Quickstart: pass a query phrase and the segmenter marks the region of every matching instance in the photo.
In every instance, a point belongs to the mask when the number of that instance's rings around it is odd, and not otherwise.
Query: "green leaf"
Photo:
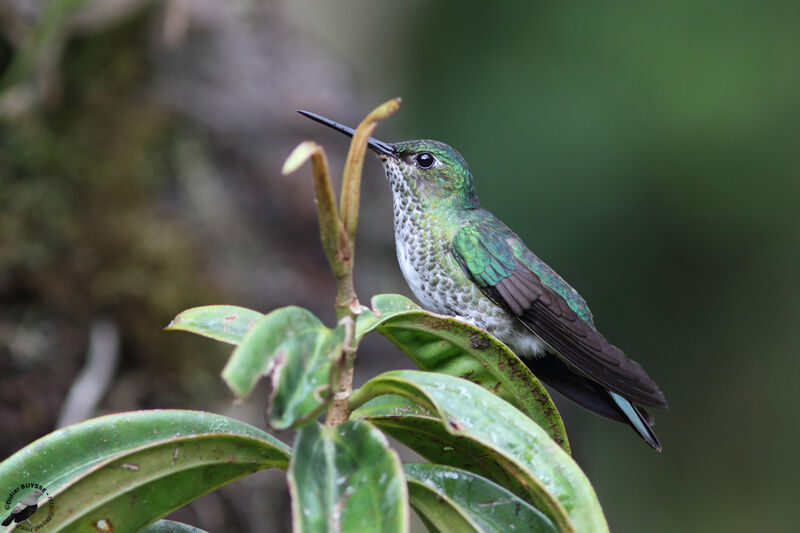
[[[360,533],[365,531],[400,532],[408,530],[407,490],[399,459],[382,434],[370,424],[356,420],[336,426],[325,426],[315,423],[304,426],[298,431],[288,477],[292,501],[292,514],[295,533],[339,531]]]
[[[356,336],[358,340],[370,331],[377,330],[401,349],[420,369],[465,378],[493,392],[519,409],[547,431],[553,439],[569,452],[569,446],[563,422],[547,391],[525,365],[501,342],[484,331],[455,318],[437,314],[424,310],[403,296],[387,294],[375,296],[372,300],[373,310],[366,309],[357,317]]]
[[[272,371],[273,391],[269,411],[269,418],[271,426],[277,429],[284,429],[304,423],[316,417],[332,398],[331,375],[334,362],[341,353],[344,336],[344,330],[341,326],[333,330],[321,326],[308,329],[291,337],[281,344]]]
[[[393,294],[380,294],[372,297],[371,301],[372,309],[363,307],[362,312],[358,316],[356,324],[356,340],[360,341],[365,335],[374,330],[389,320],[404,313],[424,311],[421,307],[411,300],[401,295]]]
[[[555,443],[543,429],[507,402],[469,381],[447,375],[414,371],[395,371],[383,374],[369,381],[349,398],[351,407],[357,407],[382,394],[400,395],[436,413],[437,418],[415,415],[408,417],[394,415],[370,417],[371,421],[395,438],[435,462],[463,468],[485,476],[531,502],[549,518],[559,531],[609,531],[594,491],[585,475],[567,453]],[[439,440],[426,441],[426,431]],[[403,431],[391,431],[393,425],[400,427]],[[360,416],[357,410],[352,416]],[[408,436],[417,432],[413,439]]]
[[[206,531],[180,522],[161,519],[140,530],[140,533],[207,533]]]
[[[205,493],[252,472],[270,467],[287,468],[290,452],[287,446],[259,429],[226,417],[194,411],[165,410],[131,412],[97,418],[58,430],[29,445],[0,464],[0,490],[7,494],[24,482],[35,482],[47,488],[55,503],[55,511],[47,526],[47,531],[64,531],[73,528],[90,529],[91,524],[106,525],[123,530],[134,531]],[[31,518],[32,523],[40,523],[46,519],[50,506],[42,506]]]
[[[49,531],[62,531],[75,528],[88,530],[90,525],[107,524],[106,529],[136,531],[154,519],[164,516],[194,499],[232,481],[257,471],[285,464],[285,458],[262,440],[238,435],[203,434],[175,438],[118,455],[96,466],[55,494],[56,511],[48,526]],[[46,518],[49,510],[45,507],[35,513],[33,520]]]
[[[534,507],[499,485],[487,479],[467,471],[447,466],[430,464],[403,464],[408,483],[410,503],[415,510],[442,531],[475,531],[503,533],[513,530],[528,531],[535,533],[556,533],[555,529],[550,520]],[[462,526],[455,526],[462,520],[466,523]]]
[[[529,499],[528,492],[524,484],[507,469],[504,461],[480,442],[452,434],[448,430],[445,423],[438,416],[395,416],[391,415],[381,416],[378,412],[368,417],[363,417],[360,408],[350,416],[354,418],[362,418],[369,421],[378,427],[385,433],[432,462],[441,463],[467,470],[491,479],[525,498]]]
[[[212,305],[188,309],[176,316],[165,329],[171,331],[185,331],[208,337],[213,339],[235,345],[239,343],[250,330],[264,315],[256,311],[241,307],[225,305]]]
[[[465,510],[447,496],[422,483],[409,479],[408,486],[410,505],[430,533],[464,533],[481,532],[480,527]]]
[[[358,407],[351,418],[357,418],[361,419],[375,417],[398,416],[417,416],[439,419],[437,414],[402,396],[390,394],[385,394],[376,397]]]
[[[0,463],[0,494],[7,494],[19,484],[21,473],[52,491],[90,467],[117,454],[133,448],[180,436],[208,433],[224,433],[250,436],[264,440],[282,452],[288,464],[289,447],[262,430],[234,419],[212,413],[184,410],[150,410],[144,411],[126,412],[95,418],[57,430],[35,441]]]
[[[281,345],[307,330],[325,327],[310,311],[294,306],[290,306],[275,310],[259,319],[241,340],[222,372],[223,378],[239,400],[245,399],[252,391],[259,379],[271,370],[270,366],[278,355]]]

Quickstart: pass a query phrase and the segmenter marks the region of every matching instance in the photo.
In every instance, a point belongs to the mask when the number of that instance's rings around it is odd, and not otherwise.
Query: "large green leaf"
[[[550,520],[534,507],[499,485],[485,478],[464,470],[447,466],[430,464],[404,464],[404,470],[408,482],[410,503],[418,513],[425,516],[428,523],[435,524],[440,531],[474,531],[504,533],[510,531],[528,531],[534,533],[556,533],[555,529]],[[460,527],[453,526],[463,520],[464,525]]]
[[[351,418],[368,420],[377,426],[386,434],[402,443],[430,461],[436,463],[441,463],[467,470],[491,479],[524,497],[528,497],[528,490],[518,477],[506,469],[506,464],[482,442],[460,436],[451,432],[438,414],[420,406],[414,411],[415,404],[404,398],[391,395],[384,395],[373,399],[357,409],[351,414]],[[395,398],[402,400],[399,404]]]
[[[450,433],[441,418],[421,415],[405,416],[382,415],[378,413],[365,417],[360,408],[351,416],[365,419],[377,426],[385,433],[432,462],[445,464],[470,471],[491,479],[525,498],[530,499],[526,485],[512,472],[508,471],[502,457],[479,441]]]
[[[6,494],[24,482],[34,482],[46,487],[54,502],[54,513],[46,527],[48,531],[90,530],[93,524],[104,527],[109,524],[116,531],[134,531],[203,494],[252,472],[270,467],[287,468],[290,452],[288,447],[259,429],[223,416],[191,411],[165,410],[123,413],[94,419],[61,429],[38,440],[0,463],[0,489]],[[42,523],[50,511],[50,506],[42,506],[31,518],[32,523]]]
[[[480,532],[480,526],[470,517],[469,513],[446,495],[424,484],[408,478],[408,488],[410,505],[415,511],[417,515],[431,533],[469,533]]]
[[[357,319],[356,334],[358,340],[370,331],[377,330],[401,349],[421,369],[465,378],[493,392],[519,409],[547,431],[553,439],[569,452],[569,446],[563,422],[548,393],[526,366],[501,342],[484,331],[455,318],[437,314],[424,310],[403,296],[387,294],[375,296],[372,300],[372,310],[365,309]]]
[[[226,305],[212,305],[188,309],[175,317],[165,329],[173,331],[185,331],[208,337],[213,339],[235,345],[239,343],[250,330],[264,315],[256,311],[241,307]]]
[[[371,399],[384,394],[393,394],[403,396],[436,414],[436,418],[419,415],[390,415],[368,418],[399,440],[435,462],[464,468],[486,476],[530,501],[546,515],[560,531],[590,531],[599,533],[608,530],[600,505],[587,478],[567,453],[555,443],[543,429],[507,402],[469,381],[451,376],[419,371],[396,371],[383,374],[369,381],[351,396],[351,407],[357,408]],[[453,437],[431,442],[425,432],[438,437],[448,434]],[[393,424],[402,431],[389,431]],[[362,416],[357,410],[353,417]],[[475,464],[464,464],[474,459]]]
[[[295,533],[340,531],[345,532],[400,532],[408,530],[407,489],[399,459],[382,434],[370,424],[355,419],[336,426],[325,426],[315,423],[304,426],[298,432],[289,469],[289,483],[292,499],[292,514]]]
[[[74,477],[99,462],[130,449],[175,437],[208,433],[225,433],[255,437],[263,440],[282,452],[288,462],[290,451],[289,447],[262,430],[234,419],[212,413],[184,410],[147,410],[121,413],[99,417],[60,429],[35,441],[0,463],[0,494],[7,494],[20,483],[21,474],[45,486],[51,491],[56,490],[69,479]]]
[[[56,511],[47,526],[49,531],[86,530],[100,523],[106,524],[105,529],[116,531],[136,531],[153,520],[169,513],[196,498],[234,480],[263,469],[285,465],[285,457],[274,448],[265,445],[265,441],[251,437],[225,434],[202,434],[173,438],[157,444],[147,445],[119,455],[97,465],[53,495]],[[45,519],[49,510],[45,507],[36,512],[30,520]]]

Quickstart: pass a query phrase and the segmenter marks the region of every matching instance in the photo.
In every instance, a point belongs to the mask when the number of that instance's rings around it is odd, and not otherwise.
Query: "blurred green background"
[[[266,384],[254,400],[236,408],[218,377],[228,349],[162,329],[175,313],[194,304],[232,303],[265,310],[288,304],[305,305],[331,322],[334,287],[319,245],[308,171],[282,178],[278,169],[293,146],[308,137],[326,145],[334,169],[340,168],[347,141],[293,113],[302,107],[353,125],[377,104],[395,95],[405,98],[400,111],[375,133],[388,141],[429,137],[452,144],[469,160],[483,205],[496,213],[588,299],[601,332],[646,367],[668,396],[671,410],[655,413],[664,453],[656,455],[627,429],[561,403],[577,460],[591,477],[614,532],[795,531],[792,508],[800,469],[795,450],[800,433],[793,390],[800,371],[800,178],[800,2],[682,1],[659,4],[510,2],[500,6],[477,2],[126,0],[2,0],[0,4],[0,399],[0,458],[55,428],[65,396],[83,365],[93,325],[111,322],[119,342],[114,376],[91,415],[127,409],[169,407],[215,410],[262,426]],[[208,530],[249,531],[289,528],[284,476],[268,473],[238,482],[182,511],[178,517]],[[410,294],[394,261],[390,193],[377,160],[366,162],[356,281],[362,301],[377,292]],[[364,344],[356,370],[358,383],[385,369],[411,365],[390,344],[375,338]]]

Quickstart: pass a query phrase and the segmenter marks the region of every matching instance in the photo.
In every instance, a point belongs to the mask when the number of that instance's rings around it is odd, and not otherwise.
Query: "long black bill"
[[[314,113],[302,110],[298,110],[297,112],[317,122],[332,128],[351,137],[354,135],[355,131],[354,129]],[[368,147],[377,153],[380,154],[391,156],[395,154],[393,147],[388,143],[370,137],[368,141]]]

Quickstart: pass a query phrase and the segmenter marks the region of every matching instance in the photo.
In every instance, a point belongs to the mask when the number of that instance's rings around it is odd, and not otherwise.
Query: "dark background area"
[[[405,99],[400,111],[375,131],[381,139],[435,138],[456,147],[471,165],[482,204],[498,215],[587,298],[600,331],[646,367],[666,393],[671,409],[655,414],[664,453],[650,451],[631,431],[560,402],[576,459],[590,476],[614,531],[789,531],[800,468],[794,451],[800,434],[793,391],[799,372],[800,169],[800,6],[797,2],[679,1],[661,5],[518,2],[499,7],[477,2],[126,0],[0,0],[0,427],[0,459],[54,429],[67,392],[83,366],[93,325],[111,321],[119,335],[118,365],[95,414],[142,408],[208,409],[264,427],[265,383],[246,404],[237,407],[218,377],[229,348],[162,328],[184,307],[226,302],[266,311],[289,304],[305,306],[331,323],[334,285],[319,244],[308,168],[284,178],[278,170],[293,147],[307,138],[325,145],[337,177],[348,145],[344,138],[293,113],[302,107],[354,125],[377,104],[397,95]],[[288,498],[282,472],[270,472],[244,479],[182,510],[179,518],[212,531],[287,530]],[[355,280],[362,302],[378,292],[410,295],[394,259],[390,192],[377,160],[366,161]],[[411,364],[385,340],[367,338],[356,364],[356,381]]]

